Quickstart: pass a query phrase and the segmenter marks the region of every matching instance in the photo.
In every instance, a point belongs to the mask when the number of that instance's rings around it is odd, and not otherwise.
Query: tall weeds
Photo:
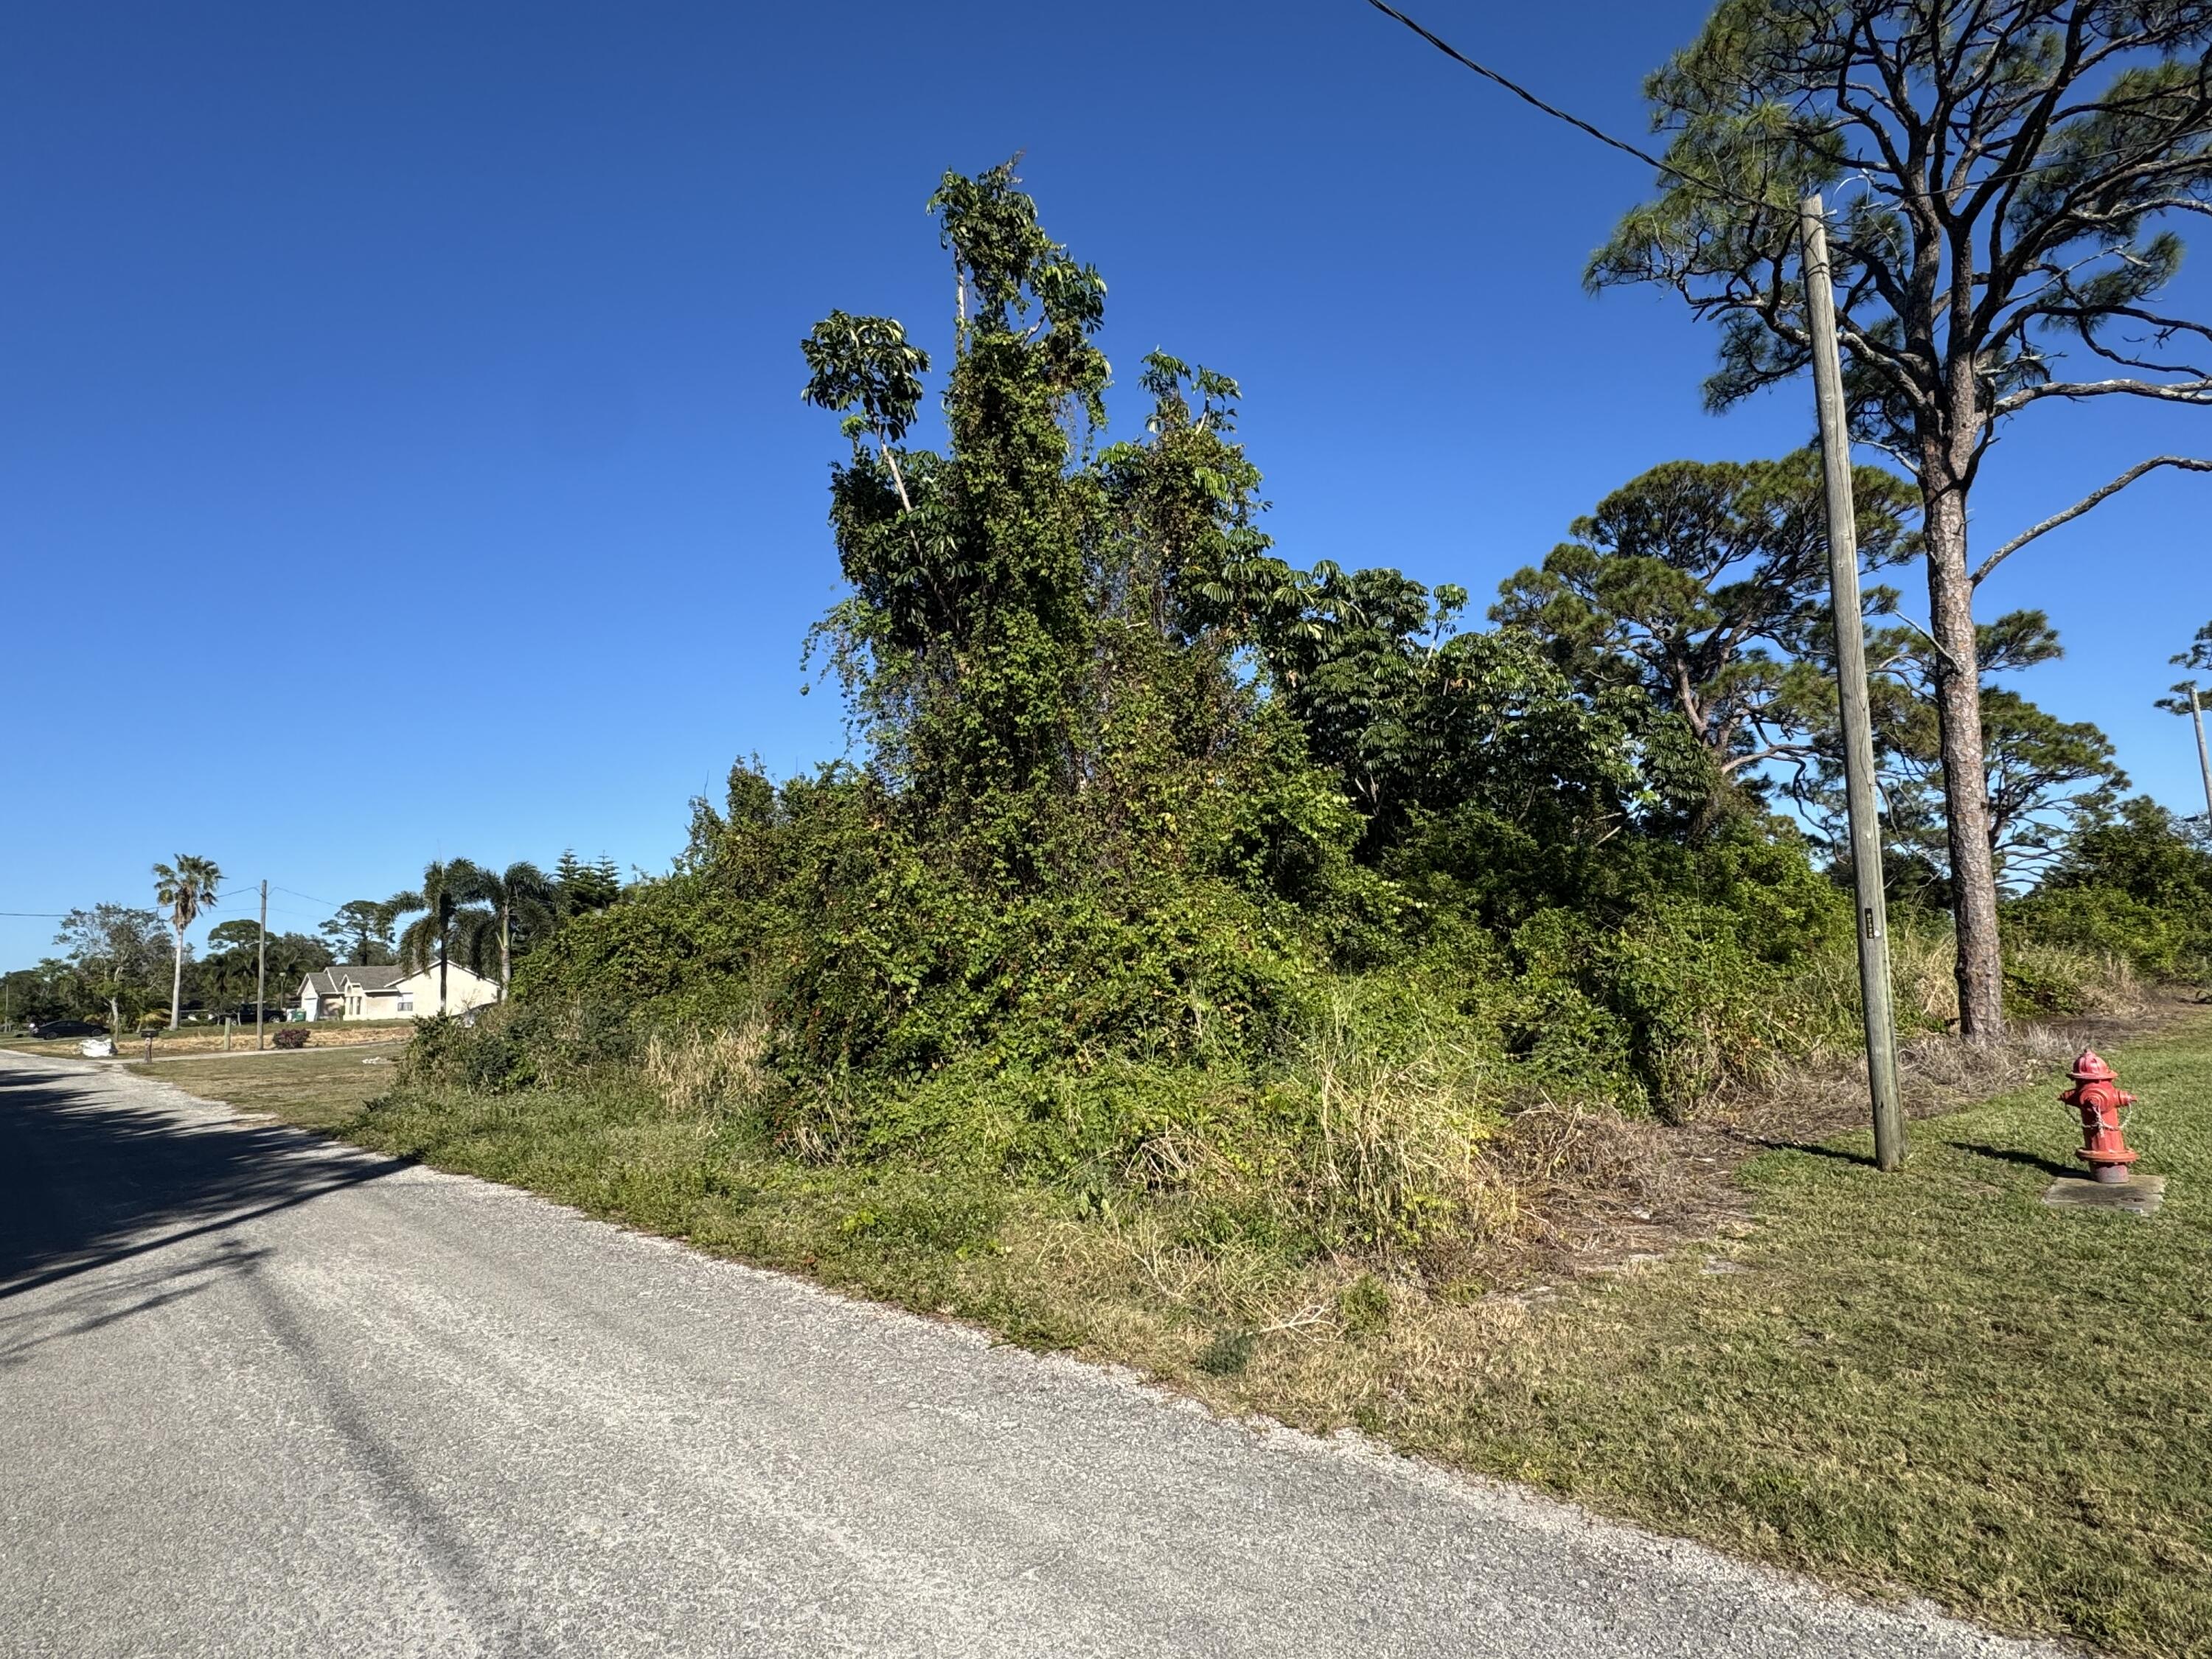
[[[681,1111],[707,1113],[740,1109],[760,1103],[769,1080],[765,1066],[769,1038],[764,1024],[750,1021],[738,1027],[653,1031],[647,1039],[641,1066],[647,1084],[668,1105]]]
[[[1495,1056],[1437,1035],[1400,1048],[1363,1034],[1346,1000],[1339,996],[1291,1065],[1311,1094],[1311,1133],[1303,1151],[1297,1200],[1307,1218],[1324,1237],[1389,1252],[1414,1246],[1442,1228],[1496,1225],[1512,1202],[1482,1155],[1483,1145],[1503,1127]]]

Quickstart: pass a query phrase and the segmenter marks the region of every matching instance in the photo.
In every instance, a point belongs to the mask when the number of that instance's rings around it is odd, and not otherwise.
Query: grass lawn
[[[741,1121],[677,1111],[627,1087],[483,1097],[401,1092],[363,1106],[392,1074],[337,1054],[153,1067],[155,1074],[388,1151],[532,1188],[608,1217],[925,1310],[972,1319],[1021,1342],[1132,1364],[1218,1405],[1321,1430],[1349,1424],[1443,1464],[1529,1482],[1607,1512],[1857,1589],[1913,1590],[2002,1628],[2069,1634],[2128,1655],[2212,1654],[2212,1020],[2116,1048],[2122,1083],[2141,1097],[2129,1133],[2171,1186],[2155,1218],[2049,1209],[2039,1199],[2077,1141],[2076,1120],[2053,1099],[2061,1078],[1914,1127],[1909,1168],[1888,1177],[1871,1169],[1866,1137],[1761,1155],[1743,1168],[1749,1218],[1665,1261],[1532,1297],[1465,1284],[1433,1290],[1321,1262],[1287,1273],[1216,1239],[1194,1243],[1170,1212],[1115,1212],[975,1173],[805,1164],[763,1146]]]
[[[201,1097],[223,1100],[246,1111],[269,1112],[311,1129],[336,1130],[358,1118],[368,1101],[391,1088],[392,1066],[363,1063],[373,1057],[388,1060],[400,1051],[397,1042],[373,1048],[361,1045],[329,1049],[309,1048],[240,1058],[175,1060],[132,1062],[128,1070],[172,1084]]]
[[[1742,1172],[1756,1197],[1755,1227],[1722,1251],[1700,1251],[1566,1304],[1537,1322],[1497,1388],[1383,1409],[1378,1427],[1410,1449],[1543,1486],[1666,1529],[1853,1585],[1904,1584],[2004,1627],[2069,1633],[2118,1651],[2150,1656],[2212,1652],[2212,1038],[2202,1020],[2184,1034],[2119,1048],[2122,1084],[2142,1097],[2129,1128],[2147,1170],[2169,1176],[2165,1207],[2153,1218],[2049,1208],[2039,1200],[2056,1173],[2077,1171],[2078,1121],[2052,1098],[2063,1079],[1914,1127],[1909,1169],[1888,1178],[1870,1168],[1870,1137],[1761,1157]],[[1716,1255],[1748,1271],[1711,1273]]]

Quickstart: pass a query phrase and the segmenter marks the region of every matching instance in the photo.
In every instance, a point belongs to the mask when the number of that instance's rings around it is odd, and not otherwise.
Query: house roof
[[[349,982],[357,985],[365,991],[391,990],[399,981],[408,976],[406,969],[397,966],[339,965],[309,974],[307,987],[319,995],[339,995]]]

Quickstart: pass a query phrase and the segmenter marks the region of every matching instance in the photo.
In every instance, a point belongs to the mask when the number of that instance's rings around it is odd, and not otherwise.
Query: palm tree
[[[212,860],[192,855],[179,855],[173,866],[157,862],[151,869],[157,880],[155,893],[157,902],[168,908],[174,940],[172,1006],[168,1028],[175,1030],[180,1023],[181,978],[184,934],[203,909],[215,907],[222,873]]]
[[[400,936],[397,949],[402,964],[420,972],[434,958],[439,969],[439,1013],[447,1010],[447,969],[456,927],[487,913],[470,908],[486,873],[465,858],[428,863],[419,889],[394,895],[384,907],[395,916],[422,912]]]
[[[511,981],[514,955],[518,933],[525,941],[552,928],[557,923],[559,895],[556,885],[534,863],[518,860],[500,872],[479,869],[469,896],[489,907],[469,923],[466,946],[471,969],[480,972],[493,940],[496,940],[501,1000],[505,998]]]

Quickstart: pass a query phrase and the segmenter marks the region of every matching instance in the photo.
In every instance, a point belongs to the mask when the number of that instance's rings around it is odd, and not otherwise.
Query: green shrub
[[[539,1081],[539,1073],[520,1036],[511,1029],[516,1022],[507,1008],[496,1008],[479,1013],[471,1022],[444,1012],[417,1020],[413,1036],[399,1065],[400,1083],[497,1093]]]
[[[2007,943],[2015,955],[2032,940],[2125,963],[2139,974],[2155,979],[2203,979],[2212,954],[2212,904],[2164,907],[2148,902],[2122,888],[2081,885],[2046,890],[2011,902],[2005,908]]]

